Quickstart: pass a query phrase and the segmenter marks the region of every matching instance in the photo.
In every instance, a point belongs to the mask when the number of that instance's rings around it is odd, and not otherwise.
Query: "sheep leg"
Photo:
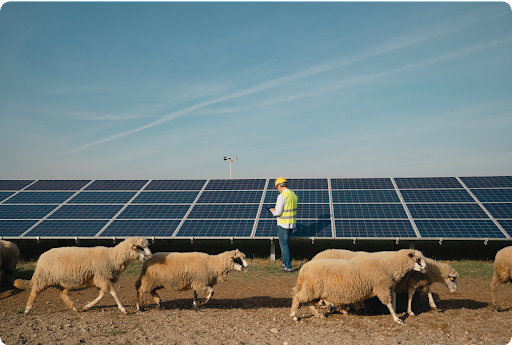
[[[123,305],[122,304],[117,294],[113,285],[110,288],[110,293],[114,298],[119,308],[123,314],[127,314],[127,312]]]
[[[158,308],[160,308],[161,304],[160,305],[161,301],[161,300],[159,296],[155,288],[155,290],[151,290],[150,293],[154,300],[157,305]]]
[[[391,294],[392,298],[392,306],[395,311],[396,311],[396,292],[393,290]]]
[[[78,312],[78,310],[70,298],[67,294],[68,290],[66,289],[60,289],[59,294],[60,292],[60,296],[67,306],[71,309],[76,312]]]
[[[492,279],[491,286],[490,291],[491,289],[492,304],[497,307],[498,305],[496,293],[497,286],[498,286],[500,282],[498,278],[495,273]]]
[[[395,310],[392,303],[393,295],[395,294],[393,290],[389,290],[385,295],[381,295],[383,294],[377,295],[382,304],[386,305],[386,306],[390,312],[390,313],[393,318],[393,320],[399,324],[403,324],[403,321],[397,317]]]
[[[401,319],[400,320],[396,314],[394,309],[393,308],[392,303],[385,304],[388,308],[393,318],[393,320],[399,324],[403,324],[403,321]]]
[[[299,321],[299,319],[296,315],[296,312],[299,308],[301,303],[299,299],[297,294],[296,294],[293,299],[292,303],[291,312],[290,316],[296,321]]]
[[[210,299],[213,295],[214,293],[214,289],[212,287],[208,286],[206,289],[208,293],[208,294],[205,300],[202,304],[203,305],[205,305]]]
[[[103,289],[99,289],[99,294],[97,298],[83,307],[83,311],[87,310],[93,306],[97,303],[103,298],[104,294],[104,293]]]
[[[429,302],[430,307],[431,305],[432,310],[436,311],[438,310],[436,305],[434,301],[430,286],[427,287],[427,291]]]
[[[199,311],[200,311],[198,307],[201,304],[198,301],[197,296],[198,296],[196,291],[194,289],[194,297],[193,306],[194,310]]]
[[[412,301],[414,293],[415,292],[414,289],[410,288],[408,290],[408,302],[407,311],[408,315],[413,316],[415,316],[414,312],[412,310]],[[430,294],[429,295],[430,297]]]
[[[25,314],[27,314],[29,313],[31,309],[37,293],[42,291],[45,289],[38,289],[35,284],[34,284],[32,288],[31,293],[27,302],[26,308],[25,310]]]

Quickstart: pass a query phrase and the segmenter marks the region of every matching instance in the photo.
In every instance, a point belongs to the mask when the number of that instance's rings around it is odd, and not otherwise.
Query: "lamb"
[[[13,282],[16,287],[26,290],[32,288],[25,310],[25,314],[29,313],[36,295],[50,286],[56,286],[60,291],[60,296],[69,308],[78,311],[72,301],[67,294],[68,290],[80,289],[88,287],[95,286],[99,289],[99,296],[93,301],[84,306],[83,310],[89,309],[99,301],[107,290],[113,296],[122,313],[127,313],[116,293],[113,284],[117,282],[121,274],[131,261],[148,258],[152,256],[147,239],[138,237],[129,238],[112,248],[100,247],[85,248],[81,247],[68,247],[54,248],[42,254],[38,260],[34,274],[30,281],[18,279]]]
[[[0,240],[0,284],[2,281],[8,282],[9,286],[13,283],[14,279],[14,275],[16,270],[16,266],[20,256],[19,248],[13,243],[9,241]],[[5,271],[4,272],[3,276],[1,271]]]
[[[313,260],[303,265],[299,272],[299,276],[294,291],[294,295],[291,310],[291,316],[297,322],[296,312],[302,303],[308,305],[316,317],[320,316],[315,308],[314,303],[322,299],[329,303],[334,305],[355,303],[372,297],[377,296],[383,304],[387,306],[395,322],[402,324],[402,320],[398,318],[392,306],[392,292],[395,286],[406,273],[412,270],[425,272],[426,266],[423,255],[417,250],[403,249],[391,255],[380,258],[371,258],[360,260],[321,259]]]
[[[205,253],[198,252],[186,253],[169,253],[167,252],[155,253],[152,258],[144,262],[140,276],[136,282],[135,286],[137,291],[137,310],[144,310],[141,306],[141,301],[142,295],[146,292],[150,292],[158,307],[160,307],[160,298],[156,290],[163,288],[170,290],[183,291],[192,289],[194,292],[193,308],[199,312],[198,306],[206,304],[214,294],[213,286],[218,283],[226,280],[229,271],[234,269],[240,271],[247,272],[249,267],[245,259],[246,255],[238,250],[228,251],[215,255],[209,255]],[[203,303],[199,304],[197,298],[197,292],[200,290],[206,290],[208,295]]]
[[[393,305],[396,310],[396,293],[408,292],[408,306],[407,311],[410,316],[415,315],[411,308],[413,295],[416,290],[422,290],[426,288],[430,305],[433,310],[438,310],[432,295],[430,286],[435,282],[443,283],[453,294],[456,291],[458,286],[457,282],[458,272],[448,265],[428,258],[424,258],[427,266],[427,272],[423,273],[415,271],[411,271],[406,274],[395,287],[393,297]],[[344,259],[359,260],[367,258],[381,257],[391,255],[396,252],[391,251],[371,252],[354,252],[347,250],[340,250],[330,249],[317,254],[312,260],[318,257],[322,257],[336,259]]]
[[[499,284],[504,284],[508,282],[512,282],[512,246],[508,246],[498,251],[495,257],[494,266],[494,272],[491,284],[491,289],[492,305],[499,309],[500,309],[497,302],[496,289]]]

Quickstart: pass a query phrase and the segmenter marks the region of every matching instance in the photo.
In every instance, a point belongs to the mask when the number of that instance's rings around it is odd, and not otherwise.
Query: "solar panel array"
[[[150,238],[277,238],[276,221],[267,209],[275,206],[278,193],[273,187],[274,179],[205,179],[201,180],[0,180],[0,237],[8,239],[61,238],[103,238],[139,236]],[[291,236],[308,238],[367,239],[472,239],[505,240],[512,238],[512,176],[489,176],[485,177],[386,178],[342,178],[288,179],[288,187],[298,195],[297,227]]]

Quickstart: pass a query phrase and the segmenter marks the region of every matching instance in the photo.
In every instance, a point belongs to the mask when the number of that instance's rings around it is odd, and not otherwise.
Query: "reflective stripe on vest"
[[[296,222],[297,206],[298,198],[294,192],[286,188],[281,194],[285,197],[285,204],[283,210],[282,216],[277,217],[277,224],[295,224]]]

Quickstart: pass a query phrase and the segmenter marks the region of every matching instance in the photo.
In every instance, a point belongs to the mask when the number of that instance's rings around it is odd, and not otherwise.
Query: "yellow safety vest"
[[[292,191],[287,189],[281,193],[285,198],[285,204],[283,210],[282,216],[277,217],[277,224],[295,224],[296,222],[297,206],[298,198],[296,194]]]

